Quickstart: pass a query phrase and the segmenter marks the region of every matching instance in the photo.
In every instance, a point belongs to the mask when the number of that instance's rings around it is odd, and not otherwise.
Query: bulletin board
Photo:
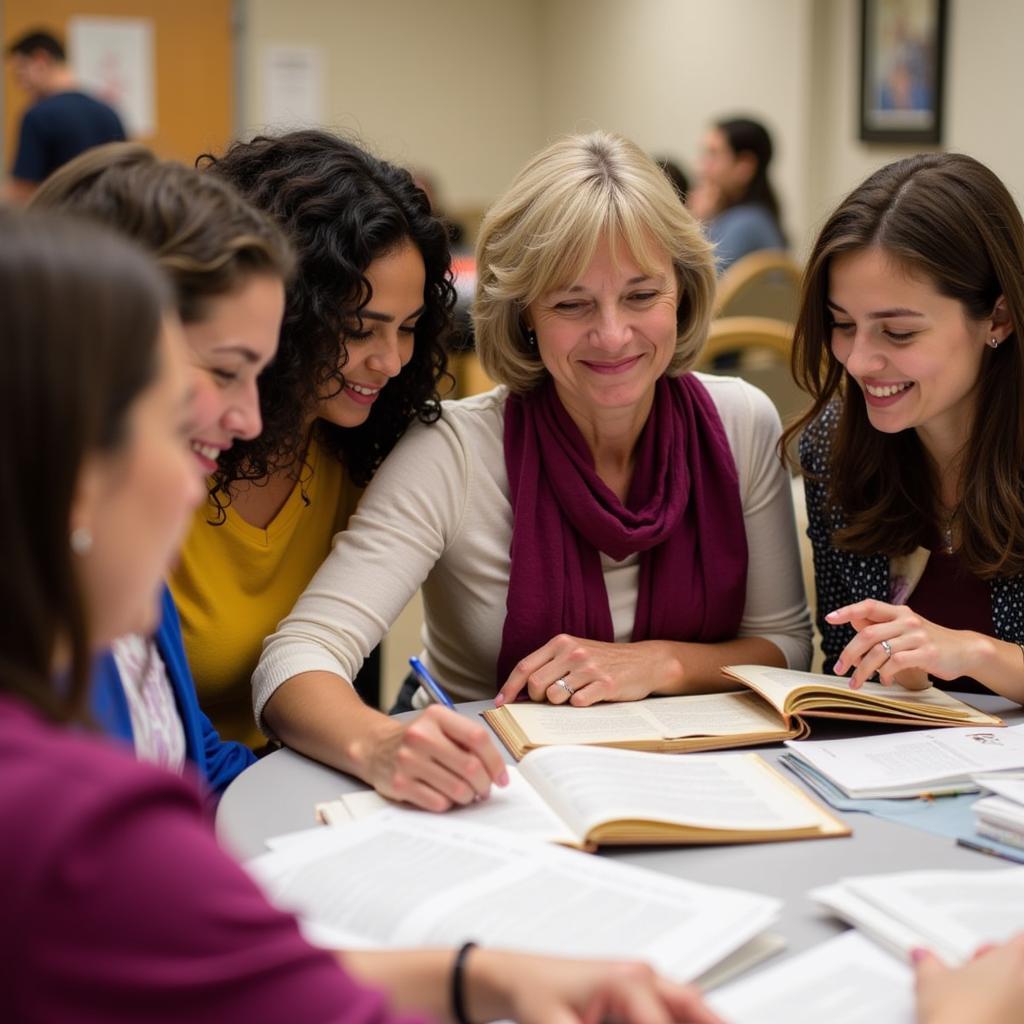
[[[41,0],[4,0],[2,5],[3,47],[25,32],[39,27],[55,32],[66,44],[70,19],[78,16],[151,19],[154,63],[153,132],[133,137],[154,149],[158,155],[191,164],[200,152],[221,152],[233,135],[234,75],[232,0]],[[4,158],[8,168],[13,160],[20,118],[29,101],[14,81],[9,66],[4,69]]]

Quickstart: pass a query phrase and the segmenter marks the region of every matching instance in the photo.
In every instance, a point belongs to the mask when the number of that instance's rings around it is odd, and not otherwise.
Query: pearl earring
[[[85,556],[90,552],[93,545],[93,537],[90,531],[85,527],[77,527],[71,531],[69,540],[71,549],[77,556]]]
[[[1000,343],[993,335],[988,341],[988,345],[993,349],[997,349]]]
[[[531,350],[536,350],[537,346],[537,336],[535,331],[531,329],[527,329],[525,333],[527,345]]]

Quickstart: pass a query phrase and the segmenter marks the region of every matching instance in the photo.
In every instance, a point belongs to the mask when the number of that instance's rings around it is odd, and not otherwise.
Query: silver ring
[[[883,640],[879,643],[885,653],[887,658],[891,658],[893,656],[893,652],[891,644],[889,640]]]
[[[563,688],[569,697],[573,695],[575,691],[567,682],[564,677],[556,680],[554,684]]]

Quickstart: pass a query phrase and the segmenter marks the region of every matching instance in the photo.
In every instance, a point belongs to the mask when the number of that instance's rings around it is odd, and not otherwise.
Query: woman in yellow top
[[[253,721],[250,679],[264,640],[288,613],[327,554],[334,534],[344,527],[363,486],[413,418],[433,422],[440,414],[439,380],[446,365],[441,339],[449,324],[454,301],[447,230],[406,171],[376,158],[351,143],[321,131],[303,131],[233,144],[223,157],[207,159],[208,172],[229,181],[251,202],[277,219],[298,250],[299,268],[288,291],[277,357],[259,380],[263,433],[222,453],[210,451],[211,497],[199,510],[171,584],[200,701],[224,738],[261,742]]]

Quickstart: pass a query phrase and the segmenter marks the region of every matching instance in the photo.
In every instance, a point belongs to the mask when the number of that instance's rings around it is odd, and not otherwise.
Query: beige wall
[[[544,52],[544,130],[546,135],[599,126],[624,133],[650,151],[679,157],[690,174],[695,168],[701,137],[712,117],[746,112],[764,121],[776,139],[777,163],[773,177],[779,189],[788,230],[797,238],[804,232],[807,167],[804,144],[810,127],[810,0],[550,0],[542,5]]]
[[[539,31],[539,0],[247,0],[243,81],[245,98],[243,124],[248,131],[260,127],[264,112],[263,65],[266,45],[322,46],[326,62],[327,121],[331,127],[354,132],[380,155],[433,171],[443,184],[443,199],[453,207],[483,206],[505,187],[511,174],[541,144],[541,73]]]

